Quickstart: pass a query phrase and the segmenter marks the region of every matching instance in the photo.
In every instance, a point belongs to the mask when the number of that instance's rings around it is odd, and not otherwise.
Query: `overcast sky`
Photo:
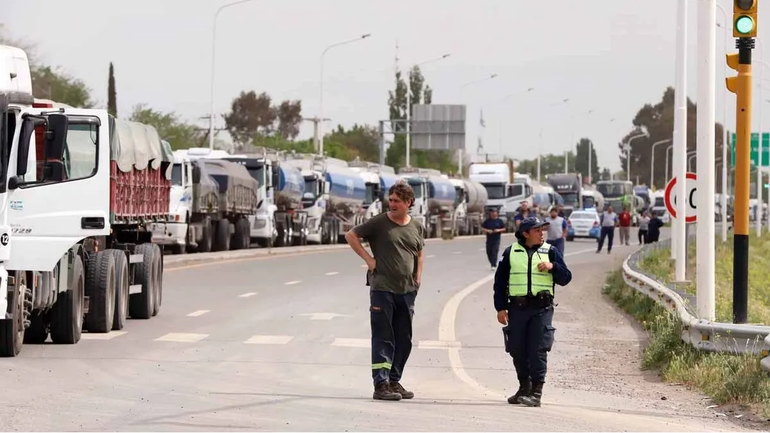
[[[387,92],[393,87],[397,40],[401,68],[451,52],[451,57],[422,66],[427,81],[434,89],[434,103],[460,103],[460,87],[496,72],[497,78],[465,87],[462,102],[468,105],[467,150],[474,153],[480,133],[488,152],[500,152],[522,159],[569,149],[572,137],[589,136],[597,147],[599,165],[619,169],[617,142],[630,130],[632,117],[644,103],[658,103],[666,86],[674,84],[676,0],[388,0],[258,0],[224,9],[217,21],[215,110],[220,114],[228,111],[231,100],[242,90],[267,91],[275,100],[301,99],[305,117],[319,114],[320,55],[327,46],[371,32],[371,38],[329,50],[325,61],[324,114],[332,119],[331,126],[370,123],[387,118]],[[0,0],[1,19],[10,35],[36,43],[41,58],[84,80],[97,100],[106,105],[108,62],[115,63],[119,114],[128,113],[135,104],[146,103],[157,109],[178,112],[183,118],[207,128],[208,121],[196,119],[210,113],[212,21],[217,8],[233,0]],[[688,97],[696,100],[696,32],[698,0],[690,0]],[[724,104],[724,32],[717,28],[717,121],[721,121]],[[734,124],[734,95],[728,94],[728,128]],[[312,124],[303,124],[302,138],[312,135]],[[719,0],[731,19],[732,1]],[[483,130],[477,125],[482,107],[487,127]],[[520,94],[500,104],[501,99],[512,94]],[[734,41],[729,39],[728,51],[734,52]],[[549,107],[568,97],[569,103]],[[766,34],[767,26],[760,26],[760,34]],[[592,109],[591,116],[579,116]]]

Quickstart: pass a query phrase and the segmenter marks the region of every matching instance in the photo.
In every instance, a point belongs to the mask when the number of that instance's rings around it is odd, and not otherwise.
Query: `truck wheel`
[[[216,222],[215,238],[213,251],[226,251],[230,250],[230,224],[229,220],[223,218]]]
[[[154,256],[156,259],[156,271],[154,275],[153,302],[152,317],[156,316],[159,312],[162,304],[163,284],[163,255],[161,250],[158,245],[152,244],[153,248],[155,251]]]
[[[129,270],[127,257],[125,252],[121,250],[108,250],[113,254],[115,261],[115,272],[116,276],[115,285],[115,304],[114,317],[112,327],[113,330],[121,330],[125,325],[128,315],[128,305],[130,293],[130,287]]]
[[[250,227],[249,223],[247,219],[241,218],[236,222],[235,227],[235,232],[232,236],[231,241],[231,249],[234,250],[247,249],[250,245]]]
[[[48,319],[47,314],[32,314],[30,317],[30,326],[25,330],[24,339],[24,344],[42,344],[47,340],[48,334]]]
[[[76,256],[68,280],[68,291],[58,293],[57,299],[49,314],[50,324],[50,335],[54,344],[75,344],[80,341],[83,326],[85,282],[82,262],[80,256]]]
[[[99,333],[108,333],[112,328],[115,314],[116,296],[116,275],[115,258],[111,250],[103,250],[90,255],[87,260],[85,293],[89,298],[89,311],[86,315],[85,320],[86,329],[90,332]]]
[[[157,246],[153,244],[142,244],[137,246],[135,253],[143,255],[143,261],[136,264],[133,270],[133,283],[141,285],[141,293],[131,294],[129,301],[129,316],[134,319],[149,319],[152,315],[154,308],[154,294],[156,278],[155,277],[160,269],[158,261],[155,256]]]
[[[24,314],[24,303],[26,288],[26,284],[17,278],[25,273],[18,273],[15,287],[9,293],[9,301],[7,311],[12,318],[0,320],[0,357],[15,357],[20,353],[23,345],[25,328],[23,316]]]

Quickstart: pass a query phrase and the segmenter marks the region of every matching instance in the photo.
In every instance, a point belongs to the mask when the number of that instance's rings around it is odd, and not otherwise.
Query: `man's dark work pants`
[[[413,292],[401,295],[383,291],[370,291],[370,310],[372,339],[371,343],[372,351],[372,377],[375,385],[384,381],[396,382],[401,379],[405,365],[412,349],[412,321],[414,313],[414,305],[417,292]]]
[[[488,259],[492,267],[496,266],[498,260],[498,256],[500,245],[500,239],[496,240],[486,240],[486,251]]]
[[[508,330],[508,350],[513,359],[513,363],[517,373],[517,378],[521,381],[530,379],[534,383],[544,383],[547,369],[547,354],[553,346],[555,329],[552,325],[553,311],[553,306],[543,308],[527,307],[520,309],[511,305],[508,312],[509,319]]]
[[[598,241],[598,247],[597,251],[601,251],[603,247],[605,239],[606,238],[608,242],[608,251],[611,251],[613,245],[614,235],[614,227],[601,227],[600,237]]]

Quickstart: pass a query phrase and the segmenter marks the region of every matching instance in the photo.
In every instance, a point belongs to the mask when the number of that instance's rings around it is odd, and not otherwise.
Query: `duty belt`
[[[510,305],[517,309],[536,308],[544,308],[553,305],[553,296],[547,291],[541,291],[533,296],[509,296],[509,301]]]

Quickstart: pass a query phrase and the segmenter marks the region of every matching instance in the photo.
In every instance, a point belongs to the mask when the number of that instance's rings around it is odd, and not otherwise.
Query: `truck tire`
[[[116,276],[115,285],[115,304],[114,317],[112,325],[112,330],[121,330],[125,325],[128,315],[128,305],[130,293],[129,263],[125,252],[121,250],[108,250],[113,254],[115,261],[115,272]]]
[[[248,249],[250,246],[250,226],[248,220],[244,218],[238,219],[235,224],[235,232],[232,236],[231,241],[231,249],[233,250]]]
[[[68,287],[67,291],[58,293],[57,299],[49,314],[50,324],[50,335],[54,344],[75,344],[79,342],[82,334],[83,322],[85,283],[83,264],[80,256],[76,256],[68,280]]]
[[[95,333],[108,333],[112,328],[115,314],[116,296],[116,276],[115,257],[110,250],[103,250],[90,255],[87,260],[85,292],[89,299],[89,310],[85,318],[85,324],[87,331]]]
[[[25,330],[24,339],[24,344],[44,344],[48,337],[48,315],[42,313],[38,314],[33,313],[30,317],[30,326]]]
[[[155,251],[154,255],[158,272],[155,273],[154,277],[153,302],[152,317],[156,316],[159,314],[162,303],[163,285],[163,272],[164,264],[162,251],[157,244],[151,244]]]
[[[230,241],[231,237],[230,230],[230,223],[228,219],[222,218],[216,222],[215,238],[213,251],[230,251]]]
[[[7,313],[11,315],[11,319],[0,319],[0,357],[15,357],[20,353],[23,345],[25,328],[24,325],[24,303],[26,291],[26,284],[22,284],[17,278],[17,283],[13,289],[9,293],[9,301],[7,309]]]
[[[131,294],[129,301],[129,316],[134,319],[141,319],[145,320],[151,318],[154,308],[154,294],[156,277],[155,276],[158,272],[158,262],[155,257],[156,251],[153,244],[142,244],[137,246],[135,253],[143,255],[143,261],[136,264],[133,270],[133,284],[137,284],[141,285],[141,293]]]

